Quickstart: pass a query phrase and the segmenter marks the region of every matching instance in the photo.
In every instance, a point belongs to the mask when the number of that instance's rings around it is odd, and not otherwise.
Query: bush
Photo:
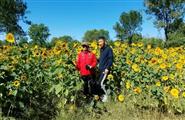
[[[175,33],[170,33],[169,35],[169,39],[170,40],[166,41],[165,46],[168,47],[177,47],[185,45],[185,37],[184,33],[178,32],[173,32]]]
[[[145,46],[149,44],[153,47],[156,48],[154,47],[159,47],[163,48],[164,46],[164,41],[162,39],[154,38],[144,38],[140,41],[142,42],[146,45]]]
[[[2,109],[2,116],[12,116],[16,118],[23,119],[51,119],[56,116],[62,106],[68,102],[72,102],[69,100],[75,101],[74,97],[81,88],[81,82],[78,78],[78,73],[74,70],[74,66],[65,64],[65,61],[67,61],[66,55],[68,54],[65,50],[60,54],[57,53],[59,48],[55,48],[54,51],[50,51],[43,48],[37,47],[39,46],[32,47],[25,44],[24,47],[10,46],[3,46],[1,50],[2,56],[1,54],[0,65],[0,106]],[[51,53],[55,51],[55,54]],[[65,84],[63,82],[65,79]],[[64,101],[63,103],[60,101]],[[62,46],[65,47],[65,45]]]

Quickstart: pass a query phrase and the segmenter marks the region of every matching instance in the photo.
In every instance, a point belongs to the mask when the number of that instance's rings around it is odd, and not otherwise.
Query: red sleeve
[[[80,54],[78,54],[76,64],[76,69],[79,70],[80,70]]]
[[[92,53],[92,64],[91,65],[93,68],[96,67],[97,61],[95,54]]]

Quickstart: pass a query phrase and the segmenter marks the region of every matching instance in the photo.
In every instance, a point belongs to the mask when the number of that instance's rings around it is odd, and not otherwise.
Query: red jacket
[[[79,69],[81,76],[92,75],[93,73],[93,71],[92,70],[88,70],[86,69],[86,65],[90,65],[92,68],[96,67],[97,62],[95,54],[91,53],[93,52],[87,51],[83,51],[79,53],[77,58],[76,67],[78,71]]]

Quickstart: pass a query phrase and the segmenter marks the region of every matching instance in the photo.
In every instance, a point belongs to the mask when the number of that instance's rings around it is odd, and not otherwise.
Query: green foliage
[[[170,31],[170,24],[173,24],[174,21],[178,19],[182,18],[185,13],[185,9],[184,0],[145,0],[145,5],[147,9],[146,8],[146,13],[154,15],[156,19],[155,24],[158,28],[163,28],[165,32],[166,40],[170,39],[169,38],[169,35],[168,35]]]
[[[149,44],[153,47],[156,48],[154,47],[159,47],[163,48],[164,46],[164,41],[162,39],[156,38],[144,38],[141,40],[145,45],[145,46]]]
[[[9,32],[20,35],[24,34],[24,32],[20,25],[19,24],[20,21],[22,21],[27,24],[30,24],[30,21],[28,21],[26,16],[25,15],[27,11],[26,12],[27,8],[27,7],[26,3],[22,0],[0,0],[0,32],[4,32],[8,33]]]
[[[74,40],[71,36],[67,35],[63,35],[65,36],[57,37],[53,37],[50,43],[51,43],[52,47],[53,46],[55,45],[57,41],[70,42],[74,41]]]
[[[169,39],[166,43],[166,47],[176,47],[180,46],[185,45],[185,23],[181,22],[180,24],[177,24],[178,22],[175,24],[174,24],[172,28],[173,31],[173,29],[175,30],[170,33],[169,34]],[[175,28],[173,28],[173,27],[177,26],[178,26],[178,28],[176,31]]]
[[[108,40],[110,39],[109,34],[109,32],[108,31],[103,29],[98,30],[96,29],[92,29],[94,30],[89,30],[85,32],[83,39],[83,41],[93,42],[91,41],[96,40],[98,39],[98,37],[103,36]]]
[[[79,96],[79,92],[81,89],[82,84],[79,78],[78,73],[73,65],[69,65],[64,63],[68,60],[67,54],[63,48],[63,52],[60,56],[52,55],[46,59],[46,55],[50,54],[45,48],[41,48],[37,46],[28,46],[28,44],[24,44],[23,47],[14,46],[5,48],[0,48],[0,50],[5,49],[3,50],[10,59],[8,60],[5,59],[0,61],[0,108],[2,108],[2,116],[10,116],[14,117],[18,119],[26,119],[30,120],[34,119],[45,120],[49,120],[55,117],[60,108],[64,108],[67,102],[70,103],[75,103],[77,94]]]
[[[132,10],[131,11],[127,13],[125,12],[124,12],[121,14],[119,22],[118,21],[114,27],[113,27],[117,34],[117,38],[121,40],[125,40],[123,39],[128,38],[130,43],[132,42],[134,34],[136,34],[141,30],[142,20],[142,14],[141,16],[140,12]]]
[[[4,45],[3,44],[3,41],[1,39],[0,41],[0,46]]]
[[[49,37],[50,33],[49,32],[49,28],[43,24],[32,24],[29,29],[28,33],[31,39],[32,39],[31,43],[34,44],[40,45],[41,46],[45,46],[47,38]]]
[[[178,32],[183,32],[183,27],[185,24],[183,21],[183,18],[179,18],[181,19],[175,19],[173,23],[171,24],[170,24],[169,28],[169,32],[172,33],[177,32],[178,29]]]
[[[142,39],[143,39],[141,34],[133,34],[132,38],[132,42],[139,42],[140,41],[141,43]],[[128,37],[127,39],[123,40],[128,43],[129,41]]]
[[[26,37],[21,36],[18,41],[18,45],[23,46],[23,45],[28,43],[28,38]]]

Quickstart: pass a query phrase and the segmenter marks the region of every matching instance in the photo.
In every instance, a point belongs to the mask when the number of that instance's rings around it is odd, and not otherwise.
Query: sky
[[[164,33],[162,30],[160,31],[155,28],[153,24],[153,19],[149,19],[151,16],[145,14],[144,9],[143,0],[23,0],[27,3],[28,9],[27,18],[33,22],[34,23],[38,24],[42,23],[49,27],[49,28],[51,35],[49,39],[53,37],[57,37],[65,35],[69,35],[73,37],[75,39],[81,40],[84,34],[87,30],[96,29],[104,29],[109,31],[110,37],[111,39],[115,40],[116,38],[116,34],[113,28],[113,27],[118,20],[119,22],[119,18],[122,12],[127,12],[131,10],[137,10],[141,12],[143,16],[142,35],[146,37],[153,37],[164,38]],[[20,23],[23,28],[27,33],[29,26],[22,23]],[[3,39],[4,35],[0,35],[0,39]]]

